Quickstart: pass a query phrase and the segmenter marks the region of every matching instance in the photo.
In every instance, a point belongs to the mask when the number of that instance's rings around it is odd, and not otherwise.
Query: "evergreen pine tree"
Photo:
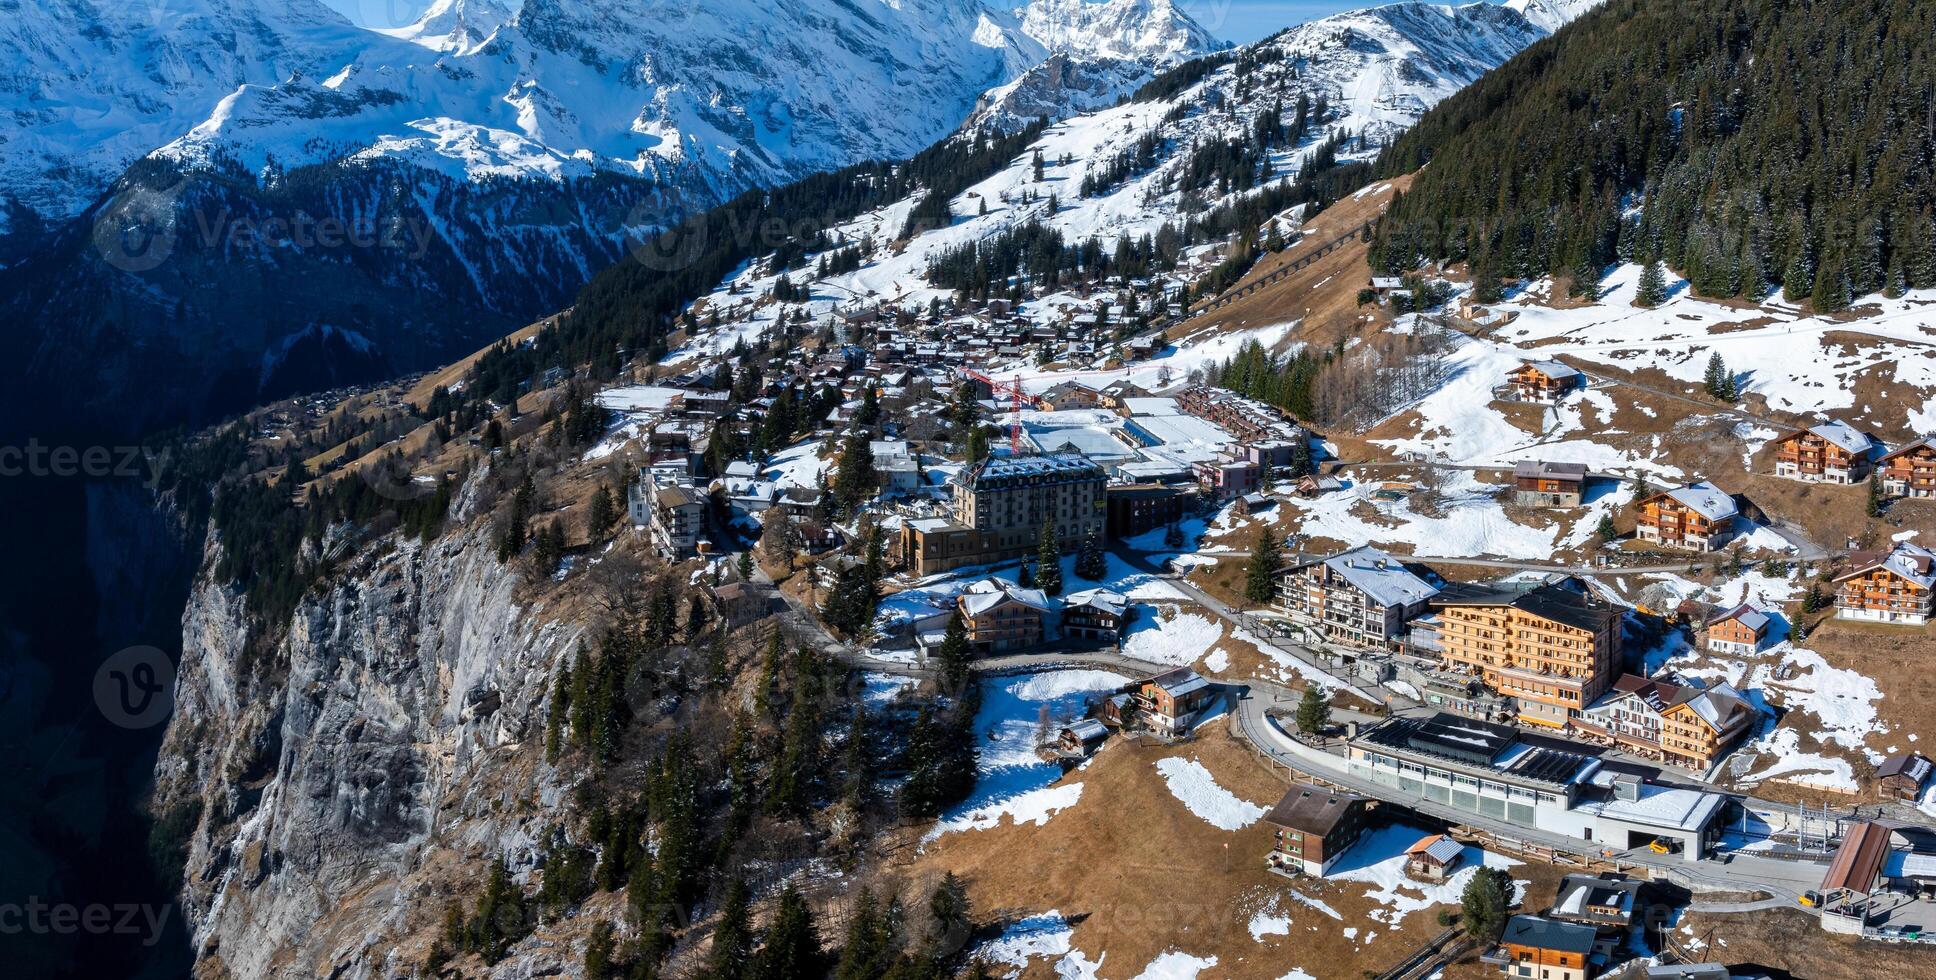
[[[973,933],[972,906],[965,883],[952,871],[948,871],[932,892],[929,901],[929,923],[932,933],[928,938],[930,947],[949,953],[959,950]]]
[[[594,495],[589,508],[587,520],[587,529],[593,541],[601,540],[609,534],[618,521],[620,516],[614,496],[609,487],[601,485]]]
[[[751,960],[751,921],[748,890],[743,879],[735,876],[730,883],[721,904],[718,920],[713,929],[711,949],[706,961],[706,974],[711,977],[733,980],[742,976]]]
[[[1500,934],[1509,916],[1513,886],[1509,874],[1498,869],[1481,867],[1468,882],[1462,894],[1461,903],[1464,929],[1466,934],[1488,944]]]
[[[1596,535],[1603,543],[1609,543],[1617,538],[1618,532],[1614,521],[1611,515],[1603,515],[1596,528]]]
[[[1246,600],[1254,604],[1268,603],[1274,596],[1276,584],[1275,580],[1283,559],[1276,536],[1269,528],[1264,528],[1251,552],[1247,572],[1244,593]]]
[[[610,921],[599,921],[593,925],[587,944],[583,963],[585,980],[616,980],[617,974],[615,929]]]
[[[1871,518],[1880,518],[1883,513],[1883,498],[1882,487],[1879,475],[1872,473],[1868,481],[1865,508],[1866,515]]]
[[[1296,722],[1301,733],[1308,734],[1316,734],[1321,732],[1329,725],[1330,715],[1330,699],[1317,684],[1310,684],[1304,690],[1296,712]]]
[[[825,961],[811,909],[805,898],[794,885],[788,884],[782,894],[778,910],[747,975],[749,980],[811,980],[822,976]]]
[[[754,568],[754,562],[750,551],[741,551],[736,560],[736,570],[741,581],[752,581]],[[774,520],[770,516],[769,521]]]
[[[1636,305],[1647,308],[1656,307],[1667,299],[1667,291],[1664,273],[1658,260],[1646,262],[1639,280],[1635,300]]]
[[[1164,540],[1165,547],[1179,549],[1184,546],[1185,540],[1182,530],[1177,523],[1172,522],[1166,530]]]
[[[1092,531],[1085,538],[1073,568],[1074,575],[1088,581],[1101,581],[1107,574],[1107,562],[1097,535]]]
[[[1053,522],[1044,523],[1039,542],[1034,587],[1051,597],[1060,595],[1063,588],[1061,569],[1061,548]]]
[[[951,691],[961,690],[968,681],[973,652],[969,642],[965,625],[958,608],[949,617],[943,640],[937,651],[945,689]]]

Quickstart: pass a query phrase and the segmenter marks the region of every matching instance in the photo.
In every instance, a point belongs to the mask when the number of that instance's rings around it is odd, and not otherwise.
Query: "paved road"
[[[1683,573],[1699,569],[1711,555],[1695,555],[1690,552],[1689,559],[1672,563],[1617,566],[1573,566],[1509,559],[1421,556],[1411,559],[1419,562],[1492,568],[1516,571],[1536,571],[1589,577],[1655,573]],[[1173,551],[1165,550],[1143,554],[1186,555],[1219,558],[1246,558],[1246,553],[1228,550]],[[1821,560],[1837,553],[1817,548],[1818,554],[1790,556],[1778,559],[1788,561]],[[1760,564],[1764,560],[1743,560],[1744,568]]]

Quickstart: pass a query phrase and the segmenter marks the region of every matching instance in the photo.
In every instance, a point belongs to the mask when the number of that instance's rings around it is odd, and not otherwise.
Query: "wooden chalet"
[[[1597,874],[1569,873],[1561,881],[1552,907],[1547,914],[1552,919],[1595,928],[1603,942],[1624,935],[1635,925],[1639,909],[1639,893],[1644,882],[1615,872]]]
[[[996,579],[987,579],[975,583],[957,599],[957,607],[967,631],[969,643],[979,653],[995,653],[1039,646],[1045,639],[1046,618],[1053,608],[1051,602],[1041,590],[1021,588],[1015,584]]]
[[[1598,937],[1598,931],[1590,926],[1527,915],[1515,915],[1509,919],[1501,936],[1498,948],[1506,976],[1534,980],[1590,980],[1596,973],[1590,962]]]
[[[1100,720],[1091,718],[1080,720],[1060,729],[1058,733],[1057,748],[1062,754],[1085,757],[1093,753],[1108,738],[1109,730]]]
[[[1775,441],[1775,476],[1806,482],[1852,484],[1866,479],[1870,471],[1875,443],[1869,436],[1837,419],[1780,435]]]
[[[1837,617],[1850,620],[1916,626],[1926,625],[1932,613],[1932,597],[1936,595],[1936,554],[1925,548],[1902,541],[1887,553],[1860,553],[1851,556],[1851,570],[1834,580],[1837,587]]]
[[[1889,756],[1878,766],[1876,772],[1878,789],[1884,795],[1891,798],[1908,801],[1918,801],[1936,766],[1928,758],[1916,753]]]
[[[1129,614],[1129,604],[1123,594],[1099,588],[1072,593],[1064,597],[1062,616],[1062,630],[1064,635],[1072,639],[1102,640],[1113,644],[1119,642]]]
[[[1575,368],[1555,360],[1544,360],[1524,363],[1508,375],[1507,388],[1514,400],[1542,403],[1554,403],[1584,386],[1584,375]]]
[[[1136,716],[1158,734],[1174,735],[1188,730],[1203,712],[1210,708],[1217,698],[1217,690],[1208,680],[1187,667],[1177,667],[1141,681],[1135,697]]]
[[[1514,468],[1515,501],[1519,506],[1565,508],[1580,507],[1583,501],[1587,470],[1586,464],[1554,462],[1520,461]]]
[[[1642,540],[1668,547],[1704,552],[1717,550],[1725,546],[1735,535],[1740,514],[1737,504],[1731,495],[1704,481],[1659,492],[1641,501],[1636,534]]]
[[[1711,652],[1733,656],[1747,656],[1757,652],[1766,638],[1771,624],[1771,617],[1749,604],[1743,603],[1708,620],[1706,624],[1706,648]]]
[[[1419,880],[1442,884],[1462,863],[1464,847],[1457,841],[1443,834],[1424,837],[1406,850],[1405,872],[1407,876]]]
[[[1883,455],[1878,464],[1882,486],[1885,493],[1893,496],[1915,498],[1936,498],[1936,439],[1924,437]]]
[[[1265,822],[1275,828],[1273,849],[1267,857],[1267,869],[1286,876],[1306,875],[1324,877],[1342,854],[1357,842],[1367,827],[1370,805],[1368,799],[1353,794],[1295,782],[1265,817]]]

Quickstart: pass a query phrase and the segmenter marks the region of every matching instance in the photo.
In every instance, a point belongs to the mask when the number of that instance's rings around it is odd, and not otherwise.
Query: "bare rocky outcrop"
[[[426,929],[493,857],[504,853],[515,872],[527,868],[561,790],[542,758],[543,713],[553,665],[576,644],[580,632],[520,603],[517,574],[497,561],[487,526],[452,531],[433,541],[384,540],[300,604],[280,639],[260,640],[241,595],[202,576],[187,605],[176,709],[158,761],[155,811],[200,812],[189,839],[182,896],[203,976],[319,975],[369,977],[401,975],[421,954],[400,943]],[[530,939],[497,970],[500,976],[556,975],[578,957]]]

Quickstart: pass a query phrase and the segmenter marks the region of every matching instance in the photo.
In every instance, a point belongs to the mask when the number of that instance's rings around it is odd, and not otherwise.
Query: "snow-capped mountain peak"
[[[1504,6],[1518,12],[1534,25],[1550,34],[1601,4],[1604,0],[1507,0]]]

